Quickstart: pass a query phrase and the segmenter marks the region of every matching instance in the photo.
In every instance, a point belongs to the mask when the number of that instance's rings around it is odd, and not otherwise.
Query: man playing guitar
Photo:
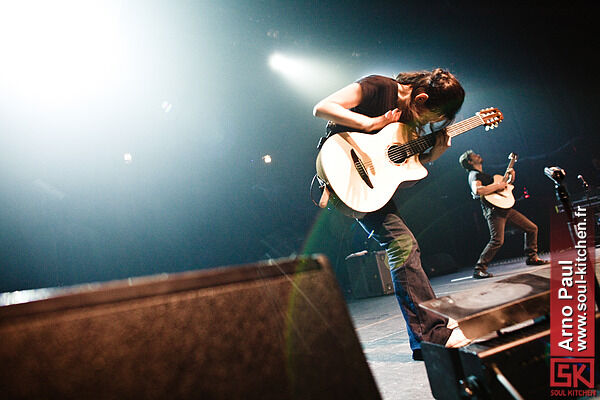
[[[525,253],[527,257],[526,265],[546,265],[548,261],[540,259],[537,254],[537,237],[538,227],[530,220],[512,207],[514,200],[510,191],[512,187],[511,183],[515,181],[515,172],[512,167],[514,160],[513,158],[503,178],[499,176],[493,177],[483,172],[483,157],[469,149],[459,157],[459,164],[468,171],[468,182],[474,199],[480,199],[483,214],[488,224],[490,235],[490,240],[481,253],[474,269],[473,278],[478,279],[488,278],[494,276],[486,269],[504,242],[504,231],[507,220],[525,232]]]

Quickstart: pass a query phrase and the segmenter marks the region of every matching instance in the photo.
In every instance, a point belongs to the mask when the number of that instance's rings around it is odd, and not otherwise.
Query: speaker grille
[[[270,399],[351,398],[376,399],[380,397],[356,336],[340,291],[325,258],[284,259],[267,263],[182,274],[160,279],[143,279],[136,283],[116,282],[85,291],[79,289],[32,303],[10,305],[0,308],[0,362],[3,366],[0,376],[0,384],[9,398],[138,398]]]

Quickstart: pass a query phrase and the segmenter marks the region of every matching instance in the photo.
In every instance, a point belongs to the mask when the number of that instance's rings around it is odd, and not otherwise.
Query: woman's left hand
[[[451,138],[445,130],[439,133],[438,133],[436,137],[436,141],[433,147],[428,154],[429,156],[427,162],[433,161],[440,157],[451,145]]]

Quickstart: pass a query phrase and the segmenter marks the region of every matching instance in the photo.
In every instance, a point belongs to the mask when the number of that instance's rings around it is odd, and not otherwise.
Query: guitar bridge
[[[361,178],[369,188],[373,189],[374,187],[368,176],[364,165],[362,161],[355,152],[352,148],[350,152],[355,167],[358,173]]]

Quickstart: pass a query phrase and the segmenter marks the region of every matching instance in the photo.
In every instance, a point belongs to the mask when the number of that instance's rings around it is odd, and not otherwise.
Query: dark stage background
[[[567,170],[567,185],[575,198],[582,193],[576,176],[581,173],[591,185],[600,185],[600,177],[591,160],[599,156],[597,67],[591,60],[599,46],[592,14],[583,1],[537,6],[508,2],[498,4],[442,1],[423,2],[305,1],[104,1],[100,9],[84,10],[85,2],[57,2],[41,7],[0,6],[2,61],[0,68],[0,150],[0,291],[56,286],[245,263],[302,253],[325,252],[340,275],[345,255],[366,248],[377,250],[351,219],[315,207],[308,196],[318,141],[326,122],[311,116],[316,101],[364,75],[446,67],[458,76],[468,94],[458,119],[468,118],[483,107],[498,106],[506,120],[490,134],[481,128],[455,139],[450,150],[430,167],[428,179],[397,195],[403,215],[421,243],[423,257],[449,253],[459,266],[470,267],[489,237],[477,202],[470,199],[465,174],[456,159],[467,148],[483,154],[488,172],[503,173],[509,152],[518,152],[516,195],[520,198],[525,187],[530,197],[520,199],[516,206],[540,226],[540,249],[549,249],[549,217],[555,203],[553,186],[543,173],[544,166],[557,165]],[[268,63],[274,53],[305,61],[306,65],[277,72]],[[499,257],[521,256],[521,234],[509,235]],[[269,153],[273,163],[265,164],[261,158]]]

